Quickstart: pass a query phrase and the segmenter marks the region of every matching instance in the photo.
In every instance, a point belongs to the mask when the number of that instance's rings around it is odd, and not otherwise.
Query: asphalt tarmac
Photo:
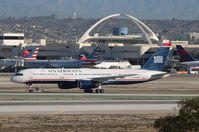
[[[10,82],[10,74],[0,74],[0,114],[4,115],[5,114],[46,114],[129,114],[134,113],[138,114],[161,113],[178,113],[178,106],[177,102],[182,98],[190,98],[195,97],[199,95],[199,75],[173,75],[167,78],[145,83],[132,85],[108,86],[103,86],[107,93],[103,94],[87,94],[83,93],[78,88],[70,90],[61,90],[57,88],[57,85],[47,84],[49,85],[33,85],[33,88],[45,89],[42,94],[40,91],[35,91],[38,93],[27,93],[25,84],[17,84]]]
[[[147,114],[152,113],[150,114],[157,113],[176,113],[178,112],[178,108],[177,101],[175,100],[161,100],[157,101],[151,100],[130,100],[122,101],[118,100],[112,101],[108,100],[100,101],[89,101],[83,100],[65,101],[61,101],[61,100],[57,101],[53,100],[54,101],[0,101],[0,114],[3,115],[9,115],[13,114],[16,115],[23,114],[21,115],[28,114],[40,114],[72,114],[134,114]]]
[[[102,86],[105,90],[106,93],[143,93],[141,94],[150,93],[166,93],[171,94],[175,93],[184,94],[190,93],[191,94],[199,94],[199,87],[198,89],[199,83],[199,75],[180,75],[174,74],[169,77],[162,79],[144,83],[128,85],[116,85]],[[27,88],[25,84],[20,84],[14,83],[10,81],[11,74],[0,73],[0,93],[5,92],[14,92],[12,93],[19,92],[28,92]],[[36,89],[40,89],[39,90],[34,92],[49,92],[53,93],[57,92],[64,93],[82,93],[83,91],[78,88],[71,89],[67,89],[63,90],[64,89],[59,89],[56,84],[33,84],[32,88]]]

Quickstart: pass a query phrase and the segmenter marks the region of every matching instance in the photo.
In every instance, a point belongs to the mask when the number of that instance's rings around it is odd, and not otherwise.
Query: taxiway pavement
[[[155,100],[157,101],[151,100],[122,100],[124,101],[118,100],[111,101],[109,100],[97,101],[93,100],[93,101],[80,100],[66,101],[61,100],[57,101],[56,100],[52,101],[0,101],[0,114],[6,115],[9,114],[9,115],[14,114],[46,114],[134,114],[139,114],[160,113],[177,113],[178,111],[178,107],[177,100]]]

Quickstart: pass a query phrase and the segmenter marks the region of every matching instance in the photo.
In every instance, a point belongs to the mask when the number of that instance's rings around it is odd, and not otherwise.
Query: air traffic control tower
[[[90,27],[79,40],[78,42],[80,46],[80,48],[84,50],[88,49],[90,52],[93,47],[98,46],[103,50],[102,57],[104,59],[120,59],[118,60],[127,59],[133,59],[136,61],[140,61],[140,58],[148,58],[148,56],[144,53],[151,50],[153,50],[152,51],[158,47],[159,40],[158,38],[152,30],[146,25],[138,19],[134,17],[127,14],[114,14],[103,18]],[[103,28],[101,27],[105,25],[105,23],[110,23],[108,27],[112,24],[113,25],[112,22],[118,20],[116,18],[118,17],[125,17],[125,19],[117,18],[120,20],[125,20],[129,21],[127,25],[118,26],[118,27],[113,26],[111,33],[101,33],[105,30],[103,30],[100,32],[95,32],[99,29],[96,28]],[[131,27],[132,30],[136,28],[132,28],[133,26],[140,30],[140,32],[134,33],[129,31]],[[114,20],[111,22],[110,20]]]

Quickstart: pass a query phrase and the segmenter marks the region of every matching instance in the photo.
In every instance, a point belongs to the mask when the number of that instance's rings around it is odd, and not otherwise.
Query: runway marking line
[[[64,109],[51,113],[54,115],[56,115],[64,113],[66,111]]]

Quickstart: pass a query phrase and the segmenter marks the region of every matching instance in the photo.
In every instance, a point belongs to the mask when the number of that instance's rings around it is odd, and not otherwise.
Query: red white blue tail
[[[30,54],[28,50],[27,50],[24,46],[22,51],[23,53],[23,58],[28,58],[26,57]]]
[[[85,62],[91,64],[89,63],[95,64],[99,59],[101,51],[100,47],[95,47],[97,48],[94,48],[92,53],[87,57],[83,54],[79,56],[82,57],[79,59]]]
[[[31,53],[25,48],[23,48],[23,52],[24,56],[23,56],[25,60],[36,60],[38,55],[38,52],[39,48],[34,48]]]
[[[88,59],[97,59],[95,60],[99,59],[101,51],[101,48],[99,47],[95,47],[97,48],[94,48],[92,53],[88,56]]]

